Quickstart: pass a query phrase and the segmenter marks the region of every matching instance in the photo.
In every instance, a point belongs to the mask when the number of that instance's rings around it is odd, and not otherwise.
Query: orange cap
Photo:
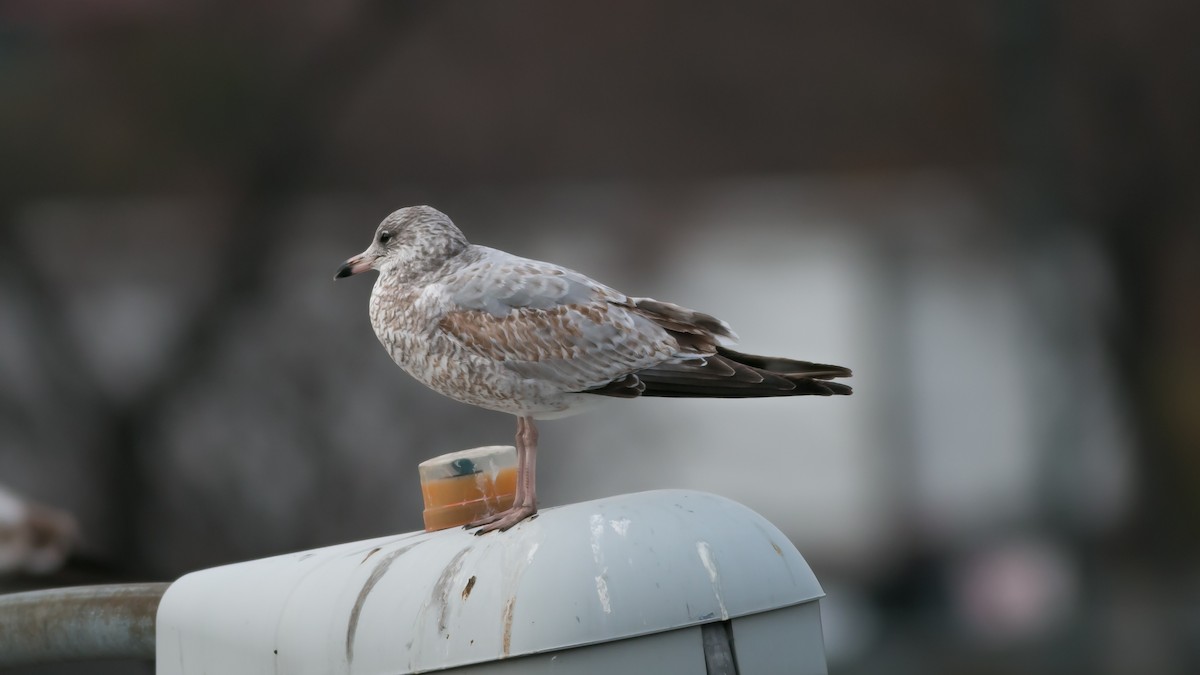
[[[487,446],[446,454],[423,462],[418,466],[425,509],[423,513],[426,532],[467,524],[473,521],[509,509],[514,502],[516,483],[516,449],[512,446]]]

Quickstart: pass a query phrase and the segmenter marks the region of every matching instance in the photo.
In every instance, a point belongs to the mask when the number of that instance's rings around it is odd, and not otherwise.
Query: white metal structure
[[[267,673],[385,675],[438,671],[458,673],[725,673],[743,675],[826,672],[817,601],[823,593],[805,561],[782,533],[759,515],[735,502],[707,493],[671,490],[632,494],[543,510],[538,517],[504,532],[477,537],[459,528],[431,533],[419,532],[336,546],[200,571],[181,578],[168,589],[158,610],[157,675],[254,675]]]

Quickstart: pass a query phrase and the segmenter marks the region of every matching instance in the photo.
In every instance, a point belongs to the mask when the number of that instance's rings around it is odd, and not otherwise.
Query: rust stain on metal
[[[476,582],[476,576],[472,575],[468,580],[461,594],[462,599],[465,601],[469,596]]]
[[[365,563],[368,559],[381,550],[381,547],[375,547],[364,557],[360,564]]]
[[[402,555],[423,542],[416,542],[397,549],[389,553],[379,561],[360,591],[351,612],[348,624],[346,640],[346,656],[348,663],[353,663],[353,646],[361,612],[367,598],[375,586],[386,573],[394,561]]]
[[[448,614],[452,580],[461,570],[464,556],[469,552],[470,546],[461,550],[447,563],[438,579],[435,583],[431,592],[430,603],[439,607],[438,624],[438,633],[445,633]]]
[[[516,597],[514,593],[508,600],[505,605],[502,616],[503,629],[502,648],[502,657],[506,658],[510,655],[511,647],[511,640]]]

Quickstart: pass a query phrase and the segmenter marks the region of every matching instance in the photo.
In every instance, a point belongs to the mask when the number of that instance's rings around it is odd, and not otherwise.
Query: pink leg
[[[527,461],[528,453],[522,439],[522,435],[524,431],[524,418],[518,416],[518,428],[516,437],[517,459],[517,479],[515,483],[515,491],[513,505],[520,505],[523,501],[526,487],[523,478],[527,470]]]
[[[526,453],[523,477],[524,491],[518,491],[518,501],[514,502],[531,511],[527,514],[531,516],[537,512],[536,480],[536,466],[538,439],[538,433],[532,418],[525,418],[525,429],[524,427]]]
[[[513,506],[506,511],[483,518],[468,524],[466,528],[480,527],[474,534],[479,535],[496,530],[504,531],[537,513],[536,483],[536,457],[538,433],[531,417],[519,417],[516,439],[518,461],[516,489]]]

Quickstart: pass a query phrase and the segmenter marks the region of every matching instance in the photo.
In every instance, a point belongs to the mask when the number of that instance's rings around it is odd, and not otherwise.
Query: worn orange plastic
[[[423,514],[426,531],[434,531],[467,524],[473,521],[509,509],[514,501],[516,484],[515,449],[510,446],[491,446],[453,453],[423,462],[420,466],[422,494],[425,508]]]

